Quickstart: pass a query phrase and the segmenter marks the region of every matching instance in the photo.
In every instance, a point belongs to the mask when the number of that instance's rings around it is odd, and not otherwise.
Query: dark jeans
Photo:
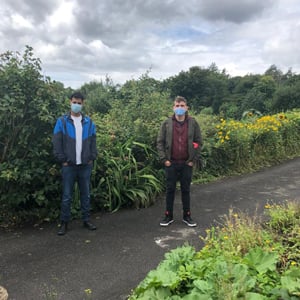
[[[62,166],[62,178],[63,190],[62,194],[61,215],[61,221],[68,222],[70,219],[71,211],[71,205],[75,182],[77,181],[79,186],[82,217],[83,221],[88,221],[90,214],[90,179],[92,168],[92,164],[86,165]]]
[[[166,210],[173,213],[173,208],[175,196],[176,186],[177,181],[181,182],[180,183],[181,194],[182,206],[184,212],[190,211],[190,187],[192,179],[192,167],[185,164],[186,163],[180,164],[176,164],[172,163],[170,167],[165,167],[166,177]]]

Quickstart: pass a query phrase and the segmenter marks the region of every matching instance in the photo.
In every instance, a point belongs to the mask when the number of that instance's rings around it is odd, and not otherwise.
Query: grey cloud
[[[24,17],[33,20],[34,23],[42,23],[46,16],[50,14],[56,9],[60,2],[60,0],[46,0],[48,1],[40,0],[21,1],[19,0],[9,0],[6,4],[11,13],[16,12],[23,16]]]
[[[133,31],[140,31],[149,28],[154,28],[171,23],[174,19],[183,18],[185,10],[181,11],[180,6],[176,6],[178,1],[160,1],[156,0],[128,1],[119,0],[113,1],[106,1],[88,0],[83,3],[78,1],[76,11],[73,12],[76,19],[76,31],[82,38],[97,39],[101,39],[106,45],[114,46],[123,42],[123,40],[131,37]]]
[[[257,17],[264,12],[264,10],[268,9],[274,5],[275,5],[276,1],[268,0],[260,1],[262,0],[238,0],[240,1],[232,0],[222,0],[224,1],[216,0],[212,0],[208,1],[204,0],[201,0],[200,4],[197,10],[203,17],[209,20],[214,21],[222,20],[235,23],[241,23],[246,22],[252,19]]]
[[[278,26],[278,16],[282,16],[282,27],[292,33],[291,28],[285,24],[291,22],[293,27],[298,19],[290,20],[286,13],[275,9],[278,0],[191,0],[187,1],[177,0],[84,0],[65,0],[72,3],[72,11],[65,11],[65,20],[58,20],[56,25],[54,18],[47,18],[62,4],[62,0],[23,0],[5,0],[5,4],[0,9],[0,36],[2,40],[1,49],[21,51],[26,44],[32,46],[48,72],[58,72],[64,76],[69,73],[73,77],[91,74],[117,74],[124,77],[132,74],[143,73],[151,67],[156,74],[174,74],[193,65],[209,66],[214,60],[221,69],[224,62],[229,66],[233,65],[236,70],[243,68],[249,70],[260,67],[261,61],[265,61],[270,65],[277,62],[287,60],[287,56],[294,57],[293,64],[299,66],[296,60],[299,56],[289,54],[296,44],[291,42],[291,36],[277,30],[274,25]],[[33,26],[11,27],[11,15],[14,11],[31,22]],[[281,36],[279,47],[273,48],[274,37]],[[297,42],[298,31],[294,30],[292,38]],[[272,15],[267,15],[268,9],[273,9]],[[272,42],[263,48],[267,40]],[[275,60],[269,62],[267,58]],[[286,5],[284,0],[281,5]]]

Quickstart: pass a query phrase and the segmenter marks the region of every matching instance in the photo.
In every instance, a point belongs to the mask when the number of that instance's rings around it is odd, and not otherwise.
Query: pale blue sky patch
[[[155,32],[162,38],[173,39],[186,40],[190,40],[199,39],[208,35],[204,32],[191,27],[185,26],[174,26],[161,30],[162,31],[158,30]]]

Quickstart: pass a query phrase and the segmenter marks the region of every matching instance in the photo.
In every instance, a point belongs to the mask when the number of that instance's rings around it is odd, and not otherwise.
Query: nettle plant
[[[222,227],[212,227],[202,239],[206,245],[198,252],[191,246],[185,245],[165,254],[165,258],[155,270],[150,271],[146,277],[134,290],[129,298],[131,300],[144,299],[175,300],[179,299],[190,300],[217,300],[221,299],[230,300],[246,299],[251,300],[279,300],[295,300],[300,298],[300,252],[295,251],[295,247],[299,247],[300,233],[299,228],[299,205],[292,204],[268,208],[269,221],[261,225],[254,219],[230,211]],[[283,237],[281,232],[277,231],[277,226],[281,224],[283,216],[288,213],[290,221],[286,227],[290,227],[289,231],[294,233]],[[291,230],[291,224],[297,227],[297,231]]]

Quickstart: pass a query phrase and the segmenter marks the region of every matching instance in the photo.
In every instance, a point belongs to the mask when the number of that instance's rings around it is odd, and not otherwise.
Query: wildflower
[[[292,261],[291,264],[293,266],[297,265],[298,264],[294,261]]]
[[[86,289],[84,290],[86,294],[87,295],[91,295],[92,293],[91,289]]]

